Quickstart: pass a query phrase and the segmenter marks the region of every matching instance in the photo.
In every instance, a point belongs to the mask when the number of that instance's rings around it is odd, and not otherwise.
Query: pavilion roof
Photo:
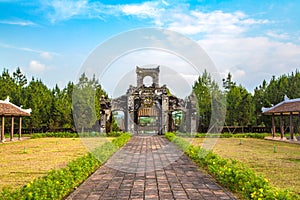
[[[10,102],[9,101],[9,97],[5,100],[0,100],[0,116],[17,116],[15,117],[22,116],[30,116],[31,110],[32,109],[24,109]]]
[[[271,115],[273,114],[277,115],[281,114],[286,115],[290,115],[290,113],[297,114],[299,114],[300,112],[300,98],[294,99],[288,99],[286,98],[285,100],[270,108],[263,108],[263,114],[267,115]]]

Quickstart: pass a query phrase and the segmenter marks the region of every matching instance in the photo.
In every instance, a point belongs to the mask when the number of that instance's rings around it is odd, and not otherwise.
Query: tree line
[[[9,96],[11,102],[19,106],[21,105],[25,108],[32,108],[31,116],[24,118],[24,126],[29,129],[40,128],[46,127],[50,129],[61,128],[74,128],[75,124],[84,131],[84,127],[93,127],[100,118],[100,107],[99,100],[101,96],[108,96],[95,77],[89,78],[84,74],[82,74],[77,84],[70,82],[63,88],[59,88],[58,85],[51,89],[46,86],[41,80],[33,77],[30,82],[18,67],[11,75],[8,70],[4,69],[0,77],[0,99],[4,99]],[[300,71],[278,77],[273,76],[269,82],[265,80],[254,90],[253,94],[248,91],[241,85],[233,81],[230,72],[223,81],[223,85],[220,87],[206,70],[194,83],[193,89],[197,100],[198,113],[200,121],[200,125],[208,127],[214,117],[211,110],[216,107],[221,110],[226,108],[225,125],[230,126],[270,126],[271,121],[269,117],[262,115],[262,107],[270,107],[284,100],[284,96],[291,98],[300,98]],[[224,102],[217,100],[221,96],[226,97]],[[94,105],[95,109],[91,110]],[[93,97],[88,99],[86,97]]]

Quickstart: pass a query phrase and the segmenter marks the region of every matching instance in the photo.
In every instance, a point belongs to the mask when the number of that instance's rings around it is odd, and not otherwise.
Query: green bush
[[[93,131],[91,132],[82,132],[78,133],[79,137],[105,137],[106,135],[107,134],[103,133]]]
[[[112,131],[114,132],[110,132],[106,133],[106,136],[109,137],[117,137],[123,134],[123,132],[117,131]]]
[[[115,146],[120,147],[121,147],[129,140],[131,136],[130,133],[123,133],[117,138],[112,140],[112,142]]]
[[[93,152],[86,155],[68,163],[67,167],[57,170],[53,170],[49,172],[46,176],[36,179],[19,189],[12,191],[5,188],[0,194],[0,199],[8,200],[12,200],[16,199],[21,200],[30,200],[37,199],[41,200],[54,199],[62,199],[70,193],[76,187],[80,184],[92,173],[100,166],[115,152],[127,142],[130,138],[130,134],[126,133],[115,139],[111,142],[107,142]]]
[[[250,138],[263,139],[267,136],[270,136],[270,134],[266,133],[244,133],[234,134],[230,133],[214,134],[216,133],[208,134],[202,133],[198,133],[193,137],[198,138]],[[183,136],[187,136],[185,135],[180,135]]]
[[[208,151],[200,147],[196,147],[192,145],[188,142],[172,133],[166,133],[165,135],[167,139],[168,139],[174,143],[188,155],[194,162],[203,167],[207,169],[221,184],[225,186],[232,191],[242,194],[246,199],[254,199],[258,200],[267,199],[283,199],[287,200],[292,199],[299,199],[299,196],[292,194],[286,190],[280,190],[276,188],[270,186],[268,180],[262,177],[257,175],[250,169],[241,163],[234,160],[230,160],[219,157],[219,156],[211,151]]]
[[[31,136],[31,139],[42,138],[47,137],[51,137],[66,138],[75,138],[79,137],[77,133],[61,132],[49,132],[45,133],[36,133]]]

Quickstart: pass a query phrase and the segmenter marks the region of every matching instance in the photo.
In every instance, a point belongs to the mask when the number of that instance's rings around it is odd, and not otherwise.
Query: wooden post
[[[10,139],[10,141],[13,141],[14,129],[14,118],[12,115],[11,126]]]
[[[5,128],[5,118],[6,117],[2,116],[2,121],[1,134],[1,142],[4,142],[5,140],[4,130]]]
[[[281,112],[280,117],[280,126],[281,136],[281,140],[283,140],[284,134],[284,124],[283,119],[283,115]]]
[[[19,134],[18,139],[21,140],[21,136],[22,126],[22,117],[20,117],[19,120]]]
[[[276,115],[272,114],[272,136],[274,139],[276,131],[275,122],[274,116]]]
[[[298,122],[299,132],[300,134],[300,113],[299,111],[298,118]]]
[[[290,140],[294,140],[294,136],[293,123],[293,114],[291,111],[290,116]]]

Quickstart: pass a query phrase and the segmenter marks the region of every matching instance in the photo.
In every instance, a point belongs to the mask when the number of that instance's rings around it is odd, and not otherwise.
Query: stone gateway
[[[164,134],[165,132],[178,131],[196,133],[198,123],[196,105],[196,99],[193,93],[184,99],[178,98],[170,93],[166,85],[159,86],[159,75],[160,71],[159,66],[155,68],[144,68],[136,67],[137,83],[137,87],[130,85],[126,94],[114,99],[110,100],[104,97],[100,98],[101,111],[100,128],[103,133],[111,130],[112,118],[112,113],[115,111],[122,111],[124,114],[124,131],[134,134]],[[179,112],[181,115],[180,126],[176,125],[174,117],[174,112]],[[146,86],[144,82],[145,77],[152,77],[152,85]]]

